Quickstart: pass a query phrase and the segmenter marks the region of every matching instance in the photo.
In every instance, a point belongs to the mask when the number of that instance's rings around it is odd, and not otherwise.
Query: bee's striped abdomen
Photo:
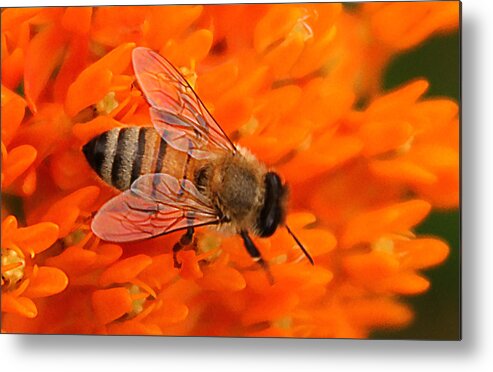
[[[83,147],[83,151],[88,161],[91,166],[105,182],[121,190],[128,189],[134,180],[143,174],[150,173],[157,173],[161,171],[166,152],[167,143],[159,137],[153,128],[145,127],[128,127],[126,128],[115,128],[100,135],[94,138]]]

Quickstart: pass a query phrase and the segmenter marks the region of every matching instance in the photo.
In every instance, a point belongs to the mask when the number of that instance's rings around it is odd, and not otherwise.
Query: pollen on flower
[[[414,139],[415,141],[415,136],[410,136],[410,138],[396,150],[396,152],[397,154],[402,155],[407,153],[411,150]]]
[[[195,70],[195,62],[196,61],[192,60],[190,68],[186,67],[185,66],[180,68],[180,70],[182,74],[193,89],[197,88],[196,87],[197,80],[198,76]]]
[[[307,15],[306,17],[300,18],[293,28],[292,31],[293,34],[301,36],[301,39],[305,42],[312,38],[313,36],[313,31],[309,24],[306,20],[310,17]]]
[[[377,240],[375,240],[372,244],[372,250],[377,251],[388,253],[390,254],[393,253],[394,245],[394,243],[392,239],[388,237],[382,237]]]
[[[2,249],[2,256],[1,261],[2,265],[2,286],[5,285],[8,289],[12,289],[16,287],[18,283],[22,280],[24,276],[25,264],[25,259],[18,254],[15,250],[6,248],[8,249]]]
[[[293,323],[293,319],[289,317],[283,317],[273,322],[272,326],[275,327],[282,329],[289,329],[292,327]]]
[[[150,295],[146,292],[143,292],[139,286],[135,285],[131,285],[128,289],[129,292],[132,299],[131,311],[127,313],[128,317],[131,318],[135,317],[143,311],[145,302],[146,302],[146,298]]]
[[[259,126],[259,122],[257,118],[253,115],[247,122],[238,129],[239,134],[243,137],[251,135],[255,133]]]
[[[116,98],[116,93],[112,91],[107,94],[106,94],[103,99],[99,101],[96,105],[96,106],[98,113],[107,115],[111,113],[113,110],[117,108],[119,104]]]
[[[210,233],[208,234],[204,234],[197,238],[197,244],[198,252],[202,253],[206,253],[217,250],[221,247],[222,241],[221,237],[217,234],[214,234]]]

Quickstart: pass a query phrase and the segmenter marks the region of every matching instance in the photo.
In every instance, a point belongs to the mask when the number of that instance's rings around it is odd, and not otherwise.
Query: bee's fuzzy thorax
[[[253,230],[260,209],[264,201],[264,182],[263,178],[266,172],[266,167],[257,160],[255,156],[246,149],[238,146],[236,153],[217,157],[212,162],[210,176],[206,192],[218,210],[221,212],[222,218],[225,222],[220,230],[237,233],[242,230]]]

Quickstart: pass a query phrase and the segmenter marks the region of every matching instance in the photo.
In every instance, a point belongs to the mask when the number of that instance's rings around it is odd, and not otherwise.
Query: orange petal
[[[282,78],[289,74],[292,67],[297,61],[302,52],[305,45],[303,33],[295,33],[288,37],[278,46],[268,52],[265,56],[265,61],[273,70],[274,76],[277,78]]]
[[[429,84],[426,80],[422,79],[407,84],[404,86],[398,88],[391,92],[379,97],[373,101],[365,112],[370,118],[385,114],[393,116],[395,119],[395,114],[402,111],[402,109],[409,106],[414,103],[425,93],[429,86]]]
[[[60,152],[53,154],[50,164],[50,173],[53,180],[58,187],[62,190],[73,190],[83,185],[88,183],[87,181],[92,178],[92,174],[89,165],[81,153],[80,149],[70,149],[60,153]]]
[[[422,220],[429,212],[432,206],[428,202],[421,200],[413,200],[396,204],[391,206],[368,212],[359,214],[349,221],[347,225],[341,241],[343,246],[348,247],[361,242],[370,242],[384,234],[393,233],[405,233],[413,226]]]
[[[417,269],[428,268],[442,263],[448,256],[450,249],[446,243],[440,240],[431,238],[424,238],[420,239],[414,239],[406,241],[397,242],[396,251],[403,255],[401,262],[402,268]]]
[[[23,294],[24,295],[31,298],[37,298],[50,296],[61,292],[68,286],[68,278],[62,270],[52,267],[39,267],[36,273],[30,279],[30,284]]]
[[[189,6],[177,6],[155,7],[151,8],[146,22],[145,35],[146,42],[154,49],[159,49],[171,39],[186,31],[200,16],[203,10],[203,6],[199,5],[191,5]],[[166,23],[166,27],[162,26]]]
[[[24,51],[20,48],[16,48],[10,55],[2,60],[2,64],[1,68],[2,74],[2,83],[6,86],[11,89],[15,89],[20,83],[23,75],[25,59],[24,56]]]
[[[342,135],[329,139],[325,136],[319,137],[309,150],[301,152],[292,160],[288,163],[280,167],[283,173],[289,175],[289,181],[292,183],[308,181],[308,174],[310,179],[315,178],[346,162],[355,157],[361,152],[363,146],[361,141],[355,137]],[[304,169],[304,172],[299,172],[299,169]]]
[[[131,58],[131,54],[136,45],[135,43],[129,42],[130,43],[125,43],[112,50],[90,66],[87,70],[103,70],[107,69],[111,71],[114,76],[120,75],[130,66]]]
[[[62,26],[68,31],[82,34],[89,32],[91,24],[92,11],[92,7],[68,7],[65,12],[62,18]]]
[[[413,133],[413,127],[408,122],[395,120],[391,121],[372,121],[364,123],[360,128],[358,135],[362,138],[364,145],[363,154],[368,157],[373,156],[397,149],[408,141],[411,137]]]
[[[2,119],[1,134],[2,142],[7,146],[13,138],[16,131],[24,117],[25,113],[26,102],[17,94],[7,88],[2,83],[1,90],[1,121]]]
[[[419,131],[437,131],[439,135],[446,129],[448,124],[458,116],[459,107],[456,101],[449,99],[427,99],[427,100],[418,102],[414,107],[419,115],[419,119],[416,123],[417,129]]]
[[[298,238],[313,257],[316,257],[328,253],[336,247],[337,243],[336,237],[328,231],[321,229],[307,229],[303,230],[299,230],[296,234]],[[299,249],[297,245],[295,249]]]
[[[55,79],[53,90],[54,101],[63,103],[70,85],[75,81],[77,77],[85,67],[89,52],[89,44],[88,35],[79,35],[71,38],[63,63]]]
[[[197,89],[200,97],[216,97],[227,89],[233,85],[238,76],[238,72],[239,68],[237,63],[233,61],[229,61],[211,68],[198,75],[197,82]]]
[[[280,265],[273,265],[271,269],[276,282],[282,283],[282,285],[294,291],[300,290],[302,293],[306,291],[308,287],[312,287],[325,286],[332,280],[334,275],[327,268],[317,265],[313,266],[308,264],[296,263],[287,263]]]
[[[32,300],[26,297],[15,297],[8,293],[9,292],[3,293],[2,291],[2,295],[1,308],[2,312],[17,314],[27,318],[35,318],[38,313],[36,306]]]
[[[96,261],[97,254],[95,252],[84,249],[80,247],[72,246],[65,249],[62,253],[57,256],[47,258],[45,262],[47,265],[59,268],[69,275],[82,273],[92,268],[93,263]]]
[[[8,215],[2,222],[1,234],[2,242],[1,244],[4,248],[6,245],[5,240],[6,242],[7,238],[11,241],[14,234],[18,227],[18,223],[16,217],[13,215]]]
[[[267,48],[275,43],[283,40],[288,35],[298,22],[300,22],[306,13],[302,7],[290,6],[283,7],[279,6],[277,7],[271,7],[267,13],[257,24],[255,28],[253,41],[255,50],[260,54],[264,52]]]
[[[378,177],[382,177],[390,182],[396,182],[407,183],[413,185],[428,185],[433,184],[437,181],[437,177],[434,173],[422,166],[419,162],[415,162],[403,159],[394,159],[390,160],[375,160],[370,162],[369,167],[372,172]]]
[[[11,29],[28,20],[36,15],[41,12],[44,8],[37,8],[8,8],[3,10],[1,15],[2,27],[2,31]]]
[[[184,279],[195,279],[202,278],[203,274],[200,268],[195,252],[191,251],[180,251],[177,256],[178,261],[181,263],[180,274]]]
[[[286,121],[285,116],[292,116],[293,111],[298,105],[302,96],[303,91],[299,86],[293,85],[288,85],[268,92],[259,97],[255,114],[258,123],[254,133],[261,133],[265,129],[270,130],[269,126],[277,124],[280,121]],[[293,129],[297,129],[306,136],[307,130],[303,131],[298,128],[289,128],[291,133]],[[273,135],[278,134],[275,128],[272,132]],[[297,145],[300,142],[291,145],[291,149]],[[283,140],[290,140],[287,138],[283,138]],[[293,136],[294,132],[290,135]]]
[[[430,286],[429,281],[425,278],[417,274],[410,272],[402,272],[397,274],[383,280],[376,285],[380,286],[384,290],[404,295],[413,295],[421,293],[426,291]]]
[[[238,291],[243,289],[247,286],[245,280],[240,272],[232,268],[228,267],[217,267],[217,265],[213,265],[203,269],[204,277],[198,281],[199,284],[203,289],[215,291],[223,291],[227,292],[234,291]]]
[[[119,318],[132,310],[132,300],[128,290],[126,288],[119,287],[102,290],[97,290],[92,293],[92,305],[98,320],[101,324],[107,324]]]
[[[87,186],[76,191],[66,196],[54,203],[44,215],[42,218],[43,221],[50,221],[56,223],[60,229],[59,237],[67,236],[78,217],[81,210],[88,210],[94,203],[99,195],[99,188],[96,186]]]
[[[446,30],[457,27],[459,20],[459,2],[453,2],[438,3],[430,2],[422,2],[424,3],[410,4],[402,3],[386,4],[373,13],[371,19],[372,31],[378,39],[396,49],[406,49],[416,45],[435,32]],[[365,4],[371,9],[371,4]]]
[[[113,75],[109,69],[96,69],[91,66],[89,68],[83,71],[69,87],[65,101],[65,109],[67,114],[72,117],[78,113],[83,109],[102,100],[109,91],[111,82]]]
[[[73,134],[84,144],[88,142],[93,138],[102,133],[117,127],[121,127],[123,125],[115,120],[107,116],[99,116],[88,122],[75,124],[73,127]]]
[[[335,37],[337,33],[337,28],[334,26],[322,34],[311,43],[306,43],[303,51],[290,72],[293,77],[300,78],[323,69],[328,62],[327,56],[330,56],[331,50],[333,47]]]
[[[95,186],[86,186],[69,194],[58,201],[50,208],[48,212],[43,219],[46,220],[46,216],[54,214],[58,209],[58,211],[62,210],[66,207],[77,207],[83,210],[89,209],[95,202],[99,195],[99,187]]]
[[[56,26],[48,26],[32,38],[27,50],[25,58],[24,85],[25,96],[31,111],[36,112],[35,103],[48,82],[50,77],[57,66],[60,62],[64,52],[65,40],[65,33],[61,32]]]
[[[317,218],[315,215],[309,212],[297,212],[295,213],[289,213],[287,217],[287,223],[293,231],[294,230],[300,229],[306,226],[316,222]]]
[[[399,270],[399,262],[393,255],[383,252],[378,252],[374,251],[370,253],[354,255],[343,258],[342,265],[345,271],[353,278],[365,283],[371,284],[372,281],[381,279],[395,273]]]
[[[174,264],[172,254],[160,254],[162,255],[152,256],[152,264],[145,269],[139,276],[143,281],[154,287],[160,288],[164,285],[172,280],[178,276],[178,269],[174,267]]]
[[[211,31],[206,29],[202,29],[196,31],[191,34],[182,42],[180,44],[179,49],[171,43],[165,44],[165,47],[160,50],[160,54],[165,56],[176,66],[189,66],[191,61],[200,62],[206,57],[212,45],[213,35]]]
[[[135,335],[139,336],[146,335],[164,335],[160,328],[156,325],[150,324],[143,324],[138,321],[132,320],[122,322],[118,322],[112,323],[107,325],[108,333],[112,335]]]
[[[122,73],[130,64],[131,53],[136,44],[132,43],[126,43],[114,49],[99,60],[91,65],[81,72],[74,83],[69,87],[65,102],[65,107],[66,111],[69,116],[74,116],[89,105],[94,104],[101,100],[109,91],[113,77]]]
[[[245,325],[267,321],[272,321],[282,317],[288,315],[299,302],[299,298],[296,294],[291,292],[284,287],[282,288],[275,284],[272,288],[266,289],[263,296],[252,300],[249,305],[249,311],[244,313],[242,316],[242,323]]]
[[[15,242],[27,253],[37,254],[42,252],[52,246],[56,241],[58,239],[59,229],[56,224],[49,222],[43,222],[27,227],[18,229],[15,238]]]
[[[107,286],[113,283],[124,283],[129,282],[139,274],[143,270],[152,263],[152,259],[148,256],[142,254],[130,257],[117,262],[108,268],[101,274],[100,281],[100,285]]]
[[[34,192],[36,190],[37,182],[37,174],[35,169],[31,167],[26,173],[26,174],[19,179],[14,183],[14,188],[21,192],[13,192],[17,195],[26,196],[31,196]],[[20,187],[18,189],[16,184],[19,180],[21,183]]]
[[[65,206],[63,210],[57,210],[50,208],[49,213],[44,216],[43,220],[47,220],[53,222],[59,226],[59,238],[67,236],[72,230],[79,216],[81,211],[79,207],[73,206]]]
[[[404,305],[388,299],[378,298],[379,299],[358,300],[352,301],[345,306],[345,311],[353,324],[365,327],[394,327],[407,325],[411,322],[413,315],[410,309]]]
[[[186,319],[189,313],[189,308],[184,304],[178,301],[172,300],[166,300],[161,303],[160,307],[153,311],[153,312],[148,318],[153,321],[163,326],[178,323]]]
[[[116,261],[122,254],[122,249],[119,245],[111,244],[99,244],[95,251],[97,254],[97,259],[93,262],[92,266],[94,269],[99,268],[106,267]]]
[[[17,178],[23,173],[32,165],[36,158],[37,152],[35,148],[29,145],[22,145],[15,148],[9,152],[7,157],[4,161],[3,167],[4,169],[3,187],[7,187]]]
[[[70,138],[71,122],[69,118],[65,113],[62,106],[56,103],[48,103],[40,106],[38,113],[32,117],[26,125],[21,125],[16,134],[16,141],[30,145],[36,148],[38,155],[36,160],[36,164],[40,163],[48,156],[62,148],[69,145]]]

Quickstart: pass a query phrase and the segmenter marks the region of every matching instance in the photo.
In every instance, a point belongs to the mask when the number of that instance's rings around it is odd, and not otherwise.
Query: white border
[[[493,24],[490,0],[463,0],[463,163],[463,321],[463,342],[309,340],[200,338],[112,337],[80,336],[32,336],[0,335],[0,365],[3,371],[67,371],[87,371],[91,368],[100,371],[213,371],[221,372],[266,370],[279,371],[366,371],[370,370],[417,371],[486,371],[493,365],[493,288],[493,261],[492,216],[488,208],[493,208],[493,121],[492,114],[493,60],[492,56]],[[71,1],[69,5],[122,4],[134,5],[136,1],[88,1]],[[39,1],[3,0],[1,6],[40,6]],[[68,1],[43,1],[43,5],[67,5]],[[173,1],[173,3],[204,3],[204,1]],[[166,2],[149,0],[145,4],[162,4]]]

